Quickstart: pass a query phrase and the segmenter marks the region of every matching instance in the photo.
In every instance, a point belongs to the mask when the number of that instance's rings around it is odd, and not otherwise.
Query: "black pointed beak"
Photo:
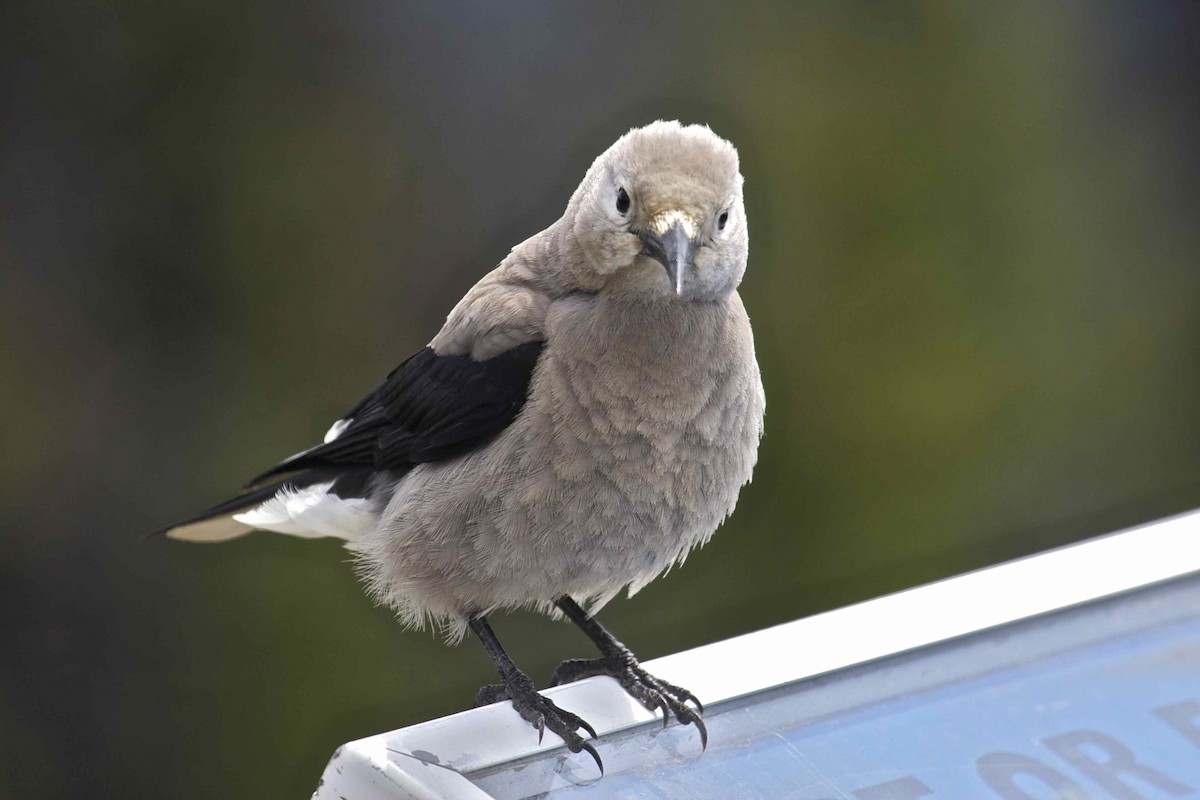
[[[672,287],[676,295],[681,295],[686,274],[694,267],[695,243],[690,240],[681,224],[677,221],[661,236],[651,231],[644,231],[639,234],[645,244],[642,253],[658,261],[666,270]]]

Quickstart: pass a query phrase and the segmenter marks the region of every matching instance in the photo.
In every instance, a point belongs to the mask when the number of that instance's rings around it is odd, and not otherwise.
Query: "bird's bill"
[[[660,235],[652,231],[643,231],[640,235],[644,243],[642,253],[659,262],[665,268],[672,287],[677,296],[682,294],[685,276],[694,265],[696,246],[695,240],[689,237],[684,225],[680,221],[676,221]]]

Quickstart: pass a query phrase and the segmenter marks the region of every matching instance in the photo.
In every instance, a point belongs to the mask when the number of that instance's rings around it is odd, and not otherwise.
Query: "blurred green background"
[[[454,302],[514,244],[554,221],[591,159],[627,129],[660,117],[705,122],[741,148],[753,247],[743,295],[754,322],[769,402],[760,466],[733,520],[682,568],[601,617],[646,659],[1200,505],[1200,180],[1200,5],[1179,3],[645,4],[303,2],[207,3],[6,3],[0,13],[0,518],[4,546],[0,566],[0,797],[306,797],[338,743],[463,709],[493,672],[477,643],[447,649],[432,634],[405,632],[362,594],[339,545],[259,534],[218,547],[139,539],[144,533],[220,499],[260,469],[308,444],[392,366],[429,340]],[[513,656],[541,682],[560,658],[591,653],[573,628],[520,613],[494,620]]]

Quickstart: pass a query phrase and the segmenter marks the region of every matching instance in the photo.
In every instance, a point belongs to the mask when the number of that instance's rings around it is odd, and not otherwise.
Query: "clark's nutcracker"
[[[706,541],[731,511],[756,462],[765,404],[749,321],[736,289],[746,268],[748,237],[737,151],[707,128],[660,121],[625,134],[593,163],[559,221],[519,245],[460,301],[429,345],[396,368],[381,384],[334,423],[321,444],[293,456],[253,480],[242,494],[165,530],[168,537],[189,541],[222,541],[257,529],[310,537],[345,538],[371,595],[395,610],[404,625],[439,624],[454,642],[470,628],[489,651],[503,682],[480,690],[476,704],[506,700],[534,727],[556,732],[573,752],[597,753],[578,731],[596,735],[588,723],[544,698],[507,656],[485,618],[494,610],[527,607],[567,616],[598,646],[599,659],[564,661],[555,671],[552,684],[609,674],[647,708],[695,725],[706,743],[699,702],[687,691],[654,677],[591,615],[627,586],[631,595]]]

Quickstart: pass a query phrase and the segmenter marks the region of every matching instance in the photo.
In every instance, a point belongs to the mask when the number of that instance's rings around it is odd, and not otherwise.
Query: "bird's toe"
[[[493,684],[481,687],[477,692],[474,699],[474,706],[478,708],[484,706],[510,699],[507,687],[503,684]]]
[[[561,662],[552,674],[549,686],[556,686],[581,680],[598,675],[611,675],[612,672],[606,660],[602,658],[592,659],[571,659]]]
[[[522,718],[537,730],[539,745],[547,729],[558,735],[572,753],[586,752],[593,758],[602,776],[604,771],[603,762],[595,747],[580,735],[581,730],[594,739],[599,737],[593,726],[577,715],[563,709],[536,691],[532,682],[515,681],[507,685],[484,686],[477,694],[476,701],[494,702],[506,699],[511,700],[514,708]]]
[[[703,705],[695,695],[688,690],[657,678],[649,673],[634,659],[625,652],[612,657],[591,659],[573,659],[562,662],[552,674],[551,685],[558,685],[600,675],[608,675],[618,681],[628,694],[653,713],[662,713],[664,728],[673,715],[681,724],[696,726],[701,739],[702,749],[706,749],[708,736],[706,727],[702,719]]]

